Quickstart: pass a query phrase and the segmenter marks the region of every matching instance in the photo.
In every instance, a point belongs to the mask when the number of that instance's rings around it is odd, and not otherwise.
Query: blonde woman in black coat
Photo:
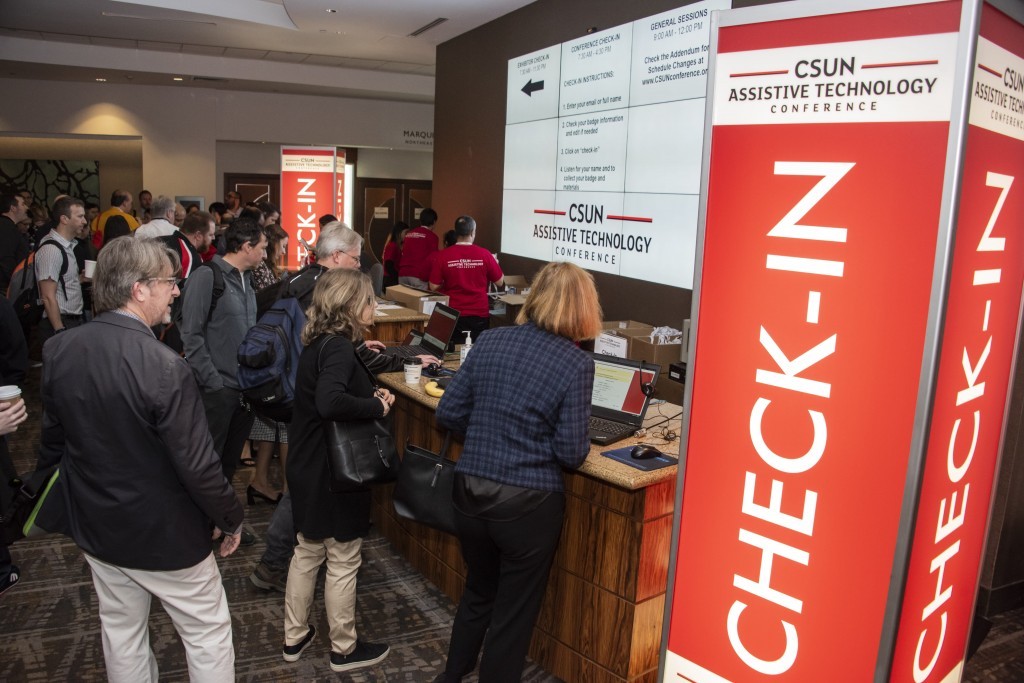
[[[337,268],[325,272],[317,281],[302,338],[305,345],[298,366],[293,419],[289,426],[290,455],[287,464],[287,479],[291,494],[297,543],[289,569],[285,598],[285,632],[283,656],[286,661],[296,661],[315,638],[316,628],[307,623],[319,567],[326,560],[325,604],[330,630],[332,671],[343,672],[380,662],[389,654],[389,647],[382,643],[369,643],[358,639],[355,626],[356,580],[361,560],[361,540],[369,530],[370,492],[331,493],[328,488],[329,477],[324,422],[383,418],[390,410],[395,398],[385,389],[375,391],[370,375],[356,355],[357,346],[374,319],[375,300],[370,279],[359,271]]]

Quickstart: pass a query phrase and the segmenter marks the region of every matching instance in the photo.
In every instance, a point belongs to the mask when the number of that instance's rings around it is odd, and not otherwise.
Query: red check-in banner
[[[333,214],[336,209],[335,166],[335,147],[281,147],[281,226],[289,234],[286,268],[294,269],[304,264],[310,255],[307,245],[314,246],[319,236],[319,217],[325,214]]]
[[[336,205],[334,215],[341,221],[345,220],[346,199],[345,192],[345,182],[346,154],[344,150],[338,150],[336,160],[336,189],[337,187]]]
[[[875,678],[915,425],[937,252],[960,25],[960,2],[939,3],[722,26],[717,33],[710,161],[692,390],[675,562],[671,580],[663,681],[864,682]]]
[[[1024,27],[992,7],[984,5],[979,36],[954,250],[928,444],[905,594],[890,681],[916,683],[960,681],[975,601],[993,485],[1003,432],[1009,379],[1018,335],[1024,259]]]

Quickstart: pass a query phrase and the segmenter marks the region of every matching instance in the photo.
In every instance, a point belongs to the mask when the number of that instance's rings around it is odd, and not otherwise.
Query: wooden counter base
[[[530,656],[547,670],[565,681],[619,682],[656,681],[668,566],[676,469],[661,474],[660,481],[632,490],[611,483],[583,471],[566,474],[566,509],[561,540],[530,648]],[[465,569],[456,538],[397,517],[391,502],[391,486],[374,488],[372,516],[379,530],[414,567],[457,602],[464,587]],[[413,388],[403,391],[399,381],[384,374],[382,382],[396,389],[395,428],[399,443],[410,442],[436,450],[442,445],[444,432],[435,426],[432,402],[412,396]],[[462,445],[453,441],[450,457],[457,459]],[[608,461],[593,450],[590,457]]]

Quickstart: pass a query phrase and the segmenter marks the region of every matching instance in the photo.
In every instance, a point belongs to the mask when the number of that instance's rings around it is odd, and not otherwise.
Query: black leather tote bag
[[[393,496],[393,502],[397,515],[450,534],[455,534],[455,515],[452,500],[452,493],[456,463],[446,458],[451,439],[450,431],[446,436],[440,452],[434,453],[424,448],[410,444],[406,446]]]

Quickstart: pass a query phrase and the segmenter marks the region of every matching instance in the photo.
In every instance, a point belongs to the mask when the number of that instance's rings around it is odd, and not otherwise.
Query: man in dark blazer
[[[211,527],[221,537],[220,556],[227,556],[237,548],[244,510],[222,471],[210,437],[200,394],[187,363],[155,338],[149,327],[168,322],[171,302],[177,295],[177,258],[158,241],[123,237],[110,242],[99,254],[93,282],[97,318],[85,325],[54,336],[43,347],[41,468],[59,462],[70,535],[85,554],[97,593],[107,672],[110,681],[157,681],[157,662],[147,643],[151,595],[159,598],[184,643],[190,679],[206,681],[234,680],[234,655],[230,614],[217,564],[211,549]],[[89,361],[82,363],[81,349],[89,349]]]

